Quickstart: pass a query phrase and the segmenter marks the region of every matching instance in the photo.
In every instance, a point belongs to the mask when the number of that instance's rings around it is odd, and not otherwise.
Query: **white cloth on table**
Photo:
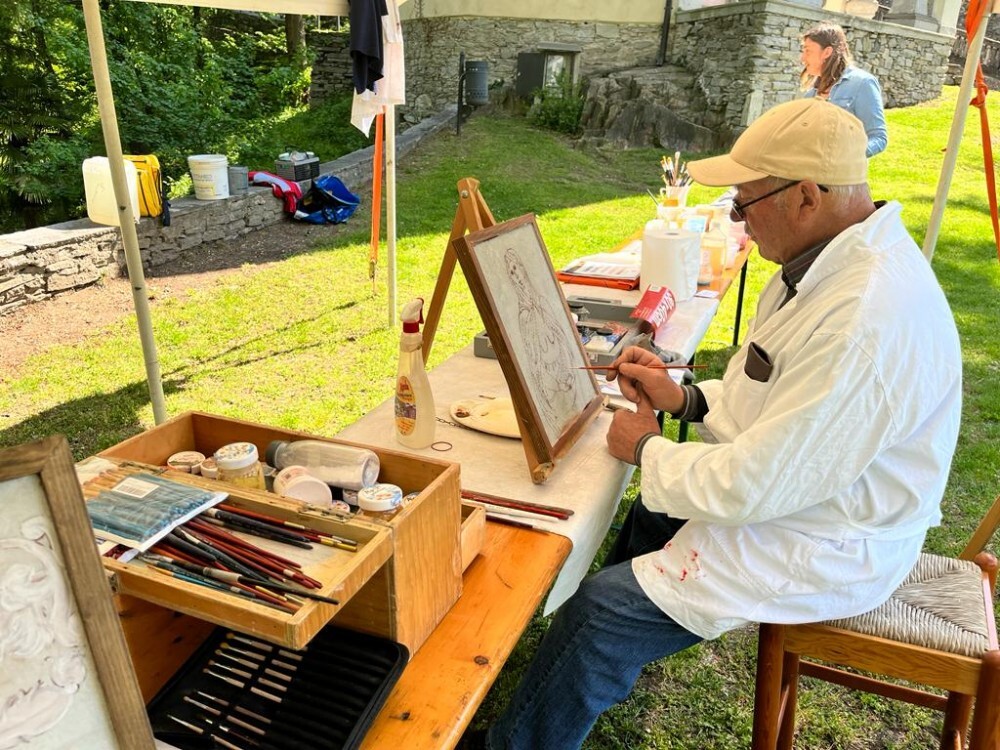
[[[690,520],[663,550],[635,559],[632,566],[644,591],[659,607],[688,629],[708,639],[748,622],[798,623],[858,615],[882,603],[906,576],[919,555],[927,529],[940,522],[940,504],[957,438],[961,407],[961,353],[956,328],[946,300],[929,265],[901,223],[899,203],[890,203],[833,239],[798,285],[798,295],[781,308],[787,290],[777,273],[761,293],[757,315],[741,349],[733,357],[722,380],[700,383],[710,408],[704,424],[720,442],[712,445],[652,439],[644,448],[641,492],[647,508]],[[774,367],[767,383],[749,379],[743,370],[751,342],[766,350]]]

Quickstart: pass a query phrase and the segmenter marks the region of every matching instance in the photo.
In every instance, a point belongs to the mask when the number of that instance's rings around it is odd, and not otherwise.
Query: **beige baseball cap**
[[[818,98],[805,98],[777,105],[760,116],[738,137],[729,154],[688,162],[688,171],[695,181],[710,186],[737,185],[770,176],[796,180],[809,180],[822,185],[851,185],[864,183],[867,179],[867,138],[861,121],[840,107]]]

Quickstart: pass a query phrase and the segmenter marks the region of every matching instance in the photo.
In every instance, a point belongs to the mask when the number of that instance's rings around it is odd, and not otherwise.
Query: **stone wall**
[[[330,97],[348,94],[352,91],[352,69],[349,51],[349,35],[347,31],[325,30],[310,32],[307,39],[308,48],[316,54],[313,64],[310,87],[310,104],[317,104]]]
[[[660,24],[619,24],[600,22],[581,22],[479,17],[415,18],[402,23],[406,44],[407,84],[407,109],[414,108],[418,114],[457,101],[459,52],[464,52],[467,60],[486,60],[489,64],[489,79],[491,86],[514,86],[518,53],[539,51],[539,46],[549,42],[579,46],[581,51],[577,56],[578,73],[586,78],[613,70],[653,64],[659,47]]]
[[[118,228],[93,224],[87,218],[0,236],[0,315],[17,307],[99,282],[103,277],[127,274],[123,247]],[[137,227],[140,252],[145,273],[168,267],[185,253],[197,252],[203,243],[221,240],[235,240],[254,230],[290,219],[283,209],[283,200],[274,197],[270,187],[250,187],[250,194],[211,201],[183,198],[172,201],[170,226],[162,227],[159,219],[143,218]],[[320,165],[320,174],[336,174],[352,191],[362,195],[362,203],[368,200],[363,191],[371,180],[372,148],[370,147]],[[403,159],[424,137],[454,123],[455,107],[443,110],[399,135],[396,142],[396,159]],[[310,180],[299,184],[304,193],[310,186]]]
[[[690,150],[726,148],[743,128],[764,110],[799,96],[800,40],[802,32],[820,20],[833,18],[844,27],[857,64],[879,77],[887,107],[907,106],[937,97],[945,81],[951,36],[840,14],[836,14],[777,0],[755,0],[678,12],[671,27],[666,66],[620,70],[591,80],[583,116],[584,137],[625,146],[660,146]]]
[[[0,236],[0,314],[25,304],[54,296],[62,292],[96,283],[105,276],[124,275],[126,265],[120,233],[116,227],[96,225],[87,218]],[[172,202],[170,226],[162,227],[158,219],[143,217],[137,227],[140,251],[145,273],[169,265],[184,253],[193,252],[202,243],[225,239],[234,239],[254,230],[285,219],[281,201],[272,196],[270,188],[254,188],[249,195],[211,201],[183,198]]]
[[[677,13],[668,60],[693,72],[711,110],[705,116],[704,124],[714,128],[717,123],[737,130],[761,111],[797,96],[801,33],[820,20],[831,19],[843,25],[856,62],[879,78],[887,107],[907,106],[938,97],[944,82],[952,40],[950,36],[843,14],[834,14],[775,0],[756,0]]]

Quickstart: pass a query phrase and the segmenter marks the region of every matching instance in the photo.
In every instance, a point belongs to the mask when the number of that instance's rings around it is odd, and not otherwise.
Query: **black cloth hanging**
[[[383,46],[381,17],[388,15],[386,0],[350,0],[349,5],[350,35],[350,53],[352,60],[352,77],[355,90],[358,95],[366,90],[374,91],[374,83],[383,77]]]

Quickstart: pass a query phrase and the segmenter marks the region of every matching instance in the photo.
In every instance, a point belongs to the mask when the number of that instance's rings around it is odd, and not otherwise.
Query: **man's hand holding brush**
[[[637,412],[621,411],[616,412],[607,436],[609,450],[617,459],[638,464],[637,448],[649,434],[661,435],[661,431],[654,410],[675,412],[683,408],[684,400],[683,392],[663,368],[663,362],[653,353],[637,347],[629,347],[612,364],[607,374],[608,381],[618,379],[620,389],[624,397],[638,405]]]

